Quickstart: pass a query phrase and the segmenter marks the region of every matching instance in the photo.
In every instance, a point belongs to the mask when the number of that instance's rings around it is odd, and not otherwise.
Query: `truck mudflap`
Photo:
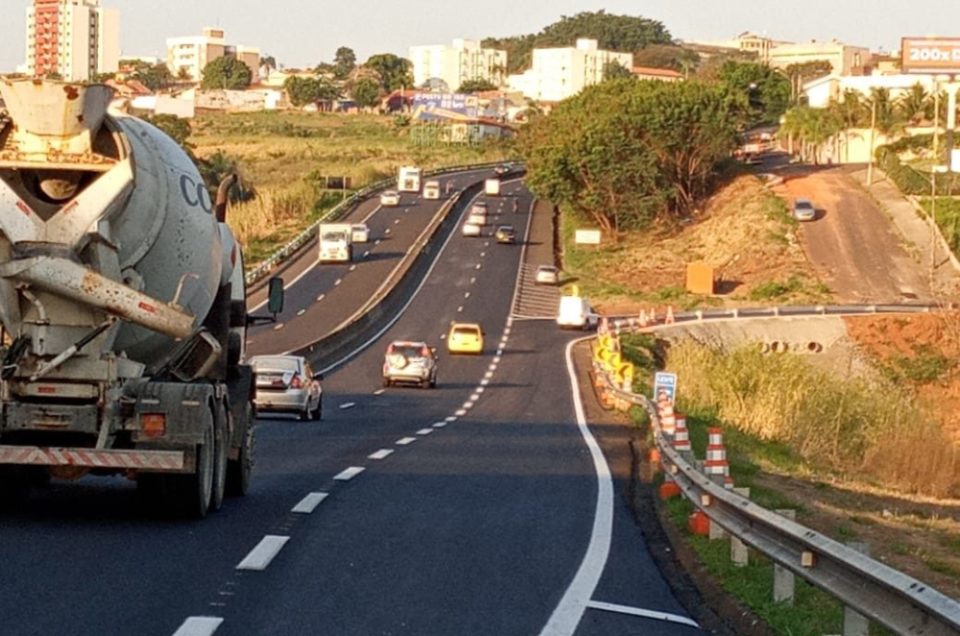
[[[79,448],[55,448],[31,446],[0,446],[0,464],[46,466],[71,466],[95,469],[142,470],[148,472],[188,473],[194,471],[193,462],[187,462],[184,451],[148,450],[103,450]]]

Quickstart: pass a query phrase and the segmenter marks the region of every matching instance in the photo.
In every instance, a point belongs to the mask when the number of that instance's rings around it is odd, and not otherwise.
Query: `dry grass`
[[[296,224],[309,218],[318,197],[316,190],[307,183],[300,182],[286,188],[278,188],[261,191],[251,200],[234,204],[231,208],[228,220],[239,241],[243,244],[269,236],[290,223]]]
[[[960,452],[947,438],[935,419],[922,410],[909,392],[884,379],[843,378],[815,368],[794,354],[764,355],[754,348],[720,351],[692,343],[682,343],[670,349],[667,367],[684,378],[684,396],[693,403],[714,409],[720,420],[757,439],[786,443],[811,465],[844,474],[858,475],[872,482],[904,491],[939,496],[960,496]]]

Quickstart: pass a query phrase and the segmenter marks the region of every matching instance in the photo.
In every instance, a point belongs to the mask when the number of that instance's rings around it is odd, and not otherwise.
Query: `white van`
[[[365,243],[369,241],[370,231],[369,226],[365,223],[361,223],[359,224],[353,224],[351,233],[352,235],[352,243]]]
[[[562,328],[573,328],[586,330],[596,328],[598,321],[598,317],[590,305],[587,299],[579,296],[562,296],[560,300],[556,322]]]
[[[440,182],[436,180],[430,180],[425,182],[423,189],[423,198],[426,200],[438,200],[440,197]]]

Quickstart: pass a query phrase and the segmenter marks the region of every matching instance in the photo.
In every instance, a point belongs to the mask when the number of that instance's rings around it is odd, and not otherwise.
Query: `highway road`
[[[19,506],[2,513],[0,603],[5,634],[519,634],[696,634],[652,562],[600,450],[579,414],[566,359],[567,344],[580,335],[559,331],[549,320],[549,299],[517,293],[517,273],[527,273],[519,289],[529,285],[531,267],[552,260],[549,210],[537,207],[518,183],[490,202],[493,211],[517,195],[522,213],[502,212],[492,222],[513,222],[529,245],[498,245],[491,237],[465,238],[453,232],[411,303],[382,337],[326,378],[324,421],[304,423],[280,417],[259,421],[256,469],[250,493],[200,523],[157,518],[139,504],[134,487],[121,479],[86,478],[75,484],[53,483]],[[434,390],[380,387],[380,365],[387,342],[402,338],[424,339],[440,348],[439,387]],[[290,288],[292,318],[279,330],[254,335],[254,345],[284,349],[283,332],[301,337],[319,333],[305,316],[295,316],[327,284],[333,272],[318,267]],[[488,340],[482,356],[448,356],[442,339],[451,320],[480,321]],[[360,266],[337,286],[349,291],[365,277]],[[402,218],[397,230],[418,211],[378,213],[370,219]]]

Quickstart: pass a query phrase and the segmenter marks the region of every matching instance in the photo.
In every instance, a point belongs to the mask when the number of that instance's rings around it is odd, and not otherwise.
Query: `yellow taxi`
[[[461,323],[455,322],[451,324],[447,339],[447,345],[449,353],[471,353],[478,354],[483,352],[483,339],[484,333],[480,325],[476,323]]]

